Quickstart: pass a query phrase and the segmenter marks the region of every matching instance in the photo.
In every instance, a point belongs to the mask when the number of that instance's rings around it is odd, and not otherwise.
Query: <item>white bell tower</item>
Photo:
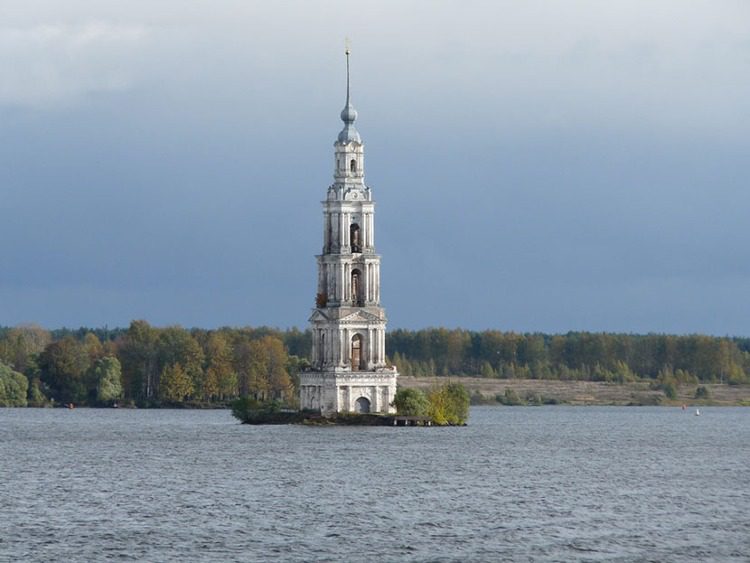
[[[375,253],[374,230],[374,204],[371,191],[364,182],[364,146],[354,124],[357,114],[350,101],[349,48],[346,52],[347,74],[346,104],[340,115],[344,125],[334,145],[334,183],[328,188],[323,207],[323,252],[317,256],[318,272],[316,307],[310,319],[312,334],[312,368],[300,375],[300,407],[328,414],[339,412],[380,413],[395,412],[390,404],[395,394],[398,374],[396,368],[387,366],[385,348],[386,315],[380,304],[380,256]]]

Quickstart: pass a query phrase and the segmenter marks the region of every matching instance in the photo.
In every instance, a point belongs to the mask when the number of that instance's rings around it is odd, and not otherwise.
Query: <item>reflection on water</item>
[[[660,560],[745,559],[750,551],[750,409],[707,407],[699,418],[675,408],[559,407],[529,408],[473,407],[468,428],[311,428],[296,426],[251,427],[237,424],[227,411],[185,411],[0,409],[0,474],[4,480],[0,504],[0,560],[256,560],[411,560]]]

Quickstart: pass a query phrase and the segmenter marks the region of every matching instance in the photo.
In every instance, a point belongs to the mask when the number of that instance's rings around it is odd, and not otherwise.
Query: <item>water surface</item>
[[[675,408],[579,407],[473,407],[468,428],[434,428],[254,426],[238,425],[227,411],[54,409],[0,409],[0,560],[67,560],[222,561],[363,561],[382,560],[429,561],[621,560],[626,561],[747,560],[750,549],[750,409],[705,408],[700,416]]]

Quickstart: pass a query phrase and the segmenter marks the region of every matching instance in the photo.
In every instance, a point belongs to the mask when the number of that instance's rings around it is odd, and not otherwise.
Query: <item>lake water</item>
[[[677,408],[553,407],[473,407],[468,428],[313,427],[287,426],[254,427],[237,424],[228,411],[0,409],[0,561],[89,561],[109,559],[155,561],[519,561],[620,560],[625,561],[750,560],[750,408],[705,408],[700,417]]]

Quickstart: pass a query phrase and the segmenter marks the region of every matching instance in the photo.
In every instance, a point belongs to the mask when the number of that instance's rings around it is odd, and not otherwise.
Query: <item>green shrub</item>
[[[4,364],[0,362],[0,407],[27,407],[28,379],[22,374],[13,370]]]
[[[456,383],[450,383],[434,389],[429,393],[428,398],[429,404],[428,415],[432,418],[434,423],[440,425],[461,425],[465,424],[468,417],[470,402],[470,397],[467,391],[463,385]]]
[[[503,394],[496,395],[496,400],[504,405],[511,406],[522,405],[522,400],[513,388],[507,387]]]
[[[661,388],[665,395],[668,399],[673,400],[677,398],[677,392],[676,388],[674,384],[670,382],[661,385]]]
[[[396,408],[399,415],[406,416],[427,416],[429,408],[429,401],[423,392],[419,389],[407,388],[402,388],[397,391],[392,404]]]

